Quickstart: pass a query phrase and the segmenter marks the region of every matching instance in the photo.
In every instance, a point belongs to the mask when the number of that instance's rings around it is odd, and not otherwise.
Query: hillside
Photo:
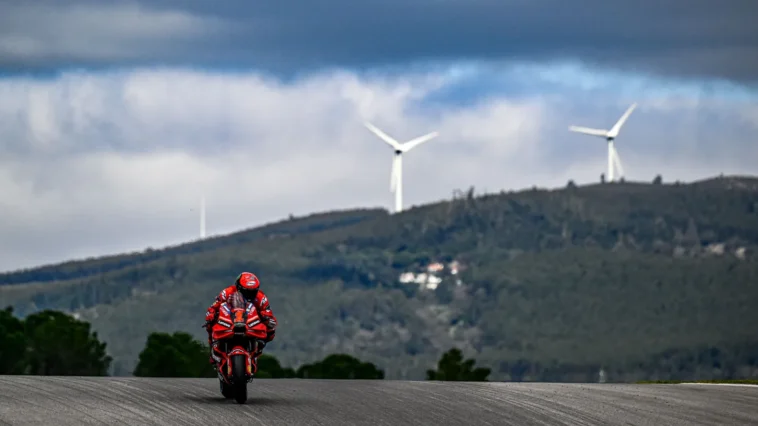
[[[457,345],[481,364],[492,366],[494,379],[525,377],[571,379],[596,376],[600,366],[623,379],[657,378],[674,358],[707,365],[700,353],[750,364],[758,357],[758,335],[758,178],[727,177],[686,184],[659,185],[635,183],[606,184],[474,196],[472,191],[455,199],[415,208],[394,216],[382,210],[343,211],[291,219],[252,230],[160,250],[72,262],[0,275],[0,306],[11,305],[22,315],[46,308],[69,310],[88,320],[108,343],[116,374],[129,374],[149,332],[183,330],[202,338],[203,314],[215,295],[242,270],[257,271],[282,325],[270,352],[287,365],[296,366],[342,350],[386,368],[388,378],[420,378],[450,346]]]

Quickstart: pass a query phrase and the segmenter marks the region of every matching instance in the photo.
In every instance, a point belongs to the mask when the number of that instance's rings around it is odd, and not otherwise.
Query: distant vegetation
[[[209,362],[209,347],[194,339],[187,333],[177,332],[171,335],[164,333],[153,333],[149,336],[145,347],[139,356],[139,362],[134,372],[134,376],[153,377],[217,377],[216,371]],[[330,355],[323,360],[311,365],[304,365],[296,371],[291,368],[283,368],[275,357],[263,353],[258,360],[257,378],[297,378],[320,379],[383,379],[383,373],[372,364],[362,362],[348,355]]]
[[[489,368],[474,368],[475,360],[471,359],[464,360],[461,352],[458,348],[453,348],[444,354],[438,363],[437,370],[427,370],[427,380],[456,381],[486,381],[491,371]]]
[[[256,229],[161,250],[73,262],[0,275],[0,306],[11,305],[21,317],[49,308],[74,313],[91,322],[110,349],[112,375],[131,375],[140,361],[139,354],[151,332],[183,332],[202,342],[206,335],[198,326],[206,309],[220,289],[244,269],[257,272],[281,325],[267,351],[295,372],[306,365],[316,366],[332,354],[350,354],[363,362],[378,365],[387,378],[423,378],[449,348],[459,348],[462,358],[473,358],[491,370],[487,380],[614,381],[758,378],[758,203],[758,179],[728,177],[687,184],[625,182],[475,196],[473,188],[447,201],[414,208],[394,216],[382,210],[341,211],[290,219]]]
[[[384,372],[378,369],[374,364],[361,361],[349,355],[343,354],[333,354],[316,363],[303,365],[296,371],[296,377],[310,379],[356,379],[363,380],[384,379]]]
[[[182,332],[176,332],[172,334],[158,332],[149,334],[144,348],[139,355],[137,366],[133,372],[134,376],[149,377],[193,377],[197,378],[218,376],[209,362],[210,347],[194,339],[190,334]]]
[[[105,375],[110,359],[105,353],[106,345],[98,341],[96,333],[89,333],[90,325],[62,312],[44,311],[21,320],[14,316],[11,307],[0,312],[0,374],[64,375]],[[208,362],[209,347],[185,332],[168,333],[154,332],[149,335],[133,374],[139,377],[212,378],[218,376],[214,367]],[[384,379],[384,372],[371,363],[365,362],[346,354],[333,354],[318,362],[304,365],[297,369],[283,368],[275,357],[263,353],[258,359],[257,378],[347,379],[361,380]],[[463,362],[450,354],[460,354],[452,350],[440,360],[441,372],[433,380],[484,380],[488,371],[481,375],[478,368],[472,375],[469,370],[474,360]]]
[[[139,356],[139,361],[134,372],[134,376],[151,377],[217,377],[216,371],[209,362],[209,347],[186,333],[177,332],[172,334],[162,333],[151,333],[147,340],[145,347]],[[278,360],[270,355],[263,354],[259,358],[257,378],[299,378],[322,379],[383,379],[383,372],[377,369],[373,364],[365,363],[347,355],[331,355],[322,361],[311,365],[304,365],[296,371],[291,368],[282,368]]]
[[[77,320],[65,313],[47,310],[30,315],[21,321],[14,316],[11,307],[0,312],[0,374],[17,374],[77,376],[105,376],[112,358],[106,354],[106,344],[99,341],[96,331],[91,333],[89,323]]]

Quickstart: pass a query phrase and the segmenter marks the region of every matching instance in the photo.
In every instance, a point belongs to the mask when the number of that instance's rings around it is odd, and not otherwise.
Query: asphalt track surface
[[[172,425],[421,425],[735,425],[758,425],[758,386],[644,385],[518,383],[459,383],[395,381],[257,380],[249,384],[247,404],[241,406],[220,396],[217,379],[108,378],[0,376],[0,423],[14,425],[82,425],[89,424]]]

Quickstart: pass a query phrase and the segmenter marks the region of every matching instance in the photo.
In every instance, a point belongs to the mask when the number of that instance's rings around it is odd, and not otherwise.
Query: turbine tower
[[[636,107],[637,103],[633,103],[610,130],[598,129],[574,126],[569,127],[569,131],[605,138],[608,144],[608,181],[613,182],[615,178],[614,171],[614,166],[620,171],[619,176],[623,178],[623,170],[620,159],[614,146],[614,142],[621,128]]]
[[[388,144],[394,149],[394,154],[391,175],[390,190],[395,193],[395,213],[399,213],[403,210],[402,195],[402,155],[417,146],[439,135],[439,133],[435,131],[408,141],[404,143],[400,143],[370,123],[365,121],[364,125],[373,133]]]
[[[205,201],[205,197],[203,196],[201,197],[200,220],[200,239],[204,239],[206,236],[206,222]]]

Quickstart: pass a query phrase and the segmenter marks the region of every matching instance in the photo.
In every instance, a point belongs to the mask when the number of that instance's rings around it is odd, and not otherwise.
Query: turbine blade
[[[577,126],[570,126],[569,131],[595,136],[606,138],[608,135],[608,130],[590,128]]]
[[[416,138],[402,144],[402,151],[406,152],[421,144],[430,140],[438,136],[440,134],[435,131],[422,136]]]
[[[633,103],[625,112],[617,122],[611,129],[608,133],[610,137],[614,138],[618,135],[620,130],[627,120],[638,104]]]
[[[364,126],[368,128],[369,130],[391,146],[396,150],[402,150],[401,144],[391,137],[370,123],[368,122],[364,122]]]

